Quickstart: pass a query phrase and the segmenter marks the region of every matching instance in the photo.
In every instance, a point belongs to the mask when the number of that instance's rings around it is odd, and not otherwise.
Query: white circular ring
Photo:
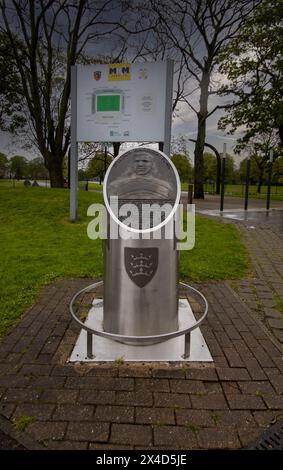
[[[175,176],[177,185],[177,192],[175,202],[173,207],[170,213],[165,220],[156,226],[151,228],[143,229],[137,229],[126,225],[118,219],[112,210],[110,206],[108,201],[107,190],[107,181],[112,168],[121,157],[127,153],[131,152],[135,149],[128,150],[122,153],[112,161],[108,168],[104,179],[103,188],[103,194],[104,200],[107,210],[109,214],[116,223],[125,230],[136,233],[149,233],[158,230],[169,222],[172,218],[177,210],[179,203],[181,192],[181,188],[179,176],[177,171],[175,167],[168,156],[163,152],[159,150],[152,149],[148,147],[139,147],[139,149],[147,151],[153,151],[158,153],[164,157],[166,161],[170,164]]]

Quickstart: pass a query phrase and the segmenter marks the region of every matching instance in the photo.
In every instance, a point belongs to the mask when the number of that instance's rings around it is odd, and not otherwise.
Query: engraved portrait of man
[[[125,176],[119,177],[109,184],[108,189],[108,196],[117,196],[123,199],[155,199],[170,200],[175,198],[174,190],[171,184],[167,181],[158,177],[158,166],[154,158],[154,156],[143,150],[136,152],[127,169]]]

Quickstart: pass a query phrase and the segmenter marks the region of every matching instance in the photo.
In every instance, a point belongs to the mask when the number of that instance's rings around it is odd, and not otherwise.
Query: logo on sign
[[[156,272],[158,265],[158,248],[141,248],[143,249],[126,247],[124,253],[125,266],[127,273],[130,278],[137,286],[141,288],[148,284],[152,279]]]
[[[94,73],[93,71],[93,76],[96,81],[99,81],[101,77],[101,71],[95,71]]]
[[[126,64],[109,64],[108,67],[108,80],[111,81],[115,81],[130,80],[131,78],[131,73],[130,64],[124,63]]]

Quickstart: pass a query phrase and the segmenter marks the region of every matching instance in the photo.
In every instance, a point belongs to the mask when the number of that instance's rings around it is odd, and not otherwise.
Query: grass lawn
[[[225,187],[225,196],[237,197],[244,198],[245,192],[245,185],[239,184],[236,185],[228,184]],[[261,193],[257,192],[257,185],[249,185],[249,199],[266,199],[267,193],[267,186],[261,186]],[[276,187],[275,185],[271,187],[271,200],[283,201],[283,186]],[[188,192],[188,183],[181,183],[181,190]],[[208,185],[204,184],[204,191],[211,192],[212,190],[212,185]]]
[[[70,224],[69,219],[69,191],[64,189],[29,188],[17,187],[13,189],[0,186],[0,239],[1,243],[0,260],[0,334],[4,334],[7,330],[28,306],[34,303],[41,288],[56,278],[65,277],[102,277],[103,270],[101,242],[90,240],[87,236],[87,226],[91,219],[86,216],[88,206],[95,202],[102,202],[102,196],[98,193],[79,191],[79,219],[77,224]],[[190,252],[181,252],[180,272],[181,278],[191,281],[199,281],[213,279],[226,279],[240,278],[245,275],[248,264],[246,254],[235,226],[219,223],[213,220],[196,217],[196,247]]]

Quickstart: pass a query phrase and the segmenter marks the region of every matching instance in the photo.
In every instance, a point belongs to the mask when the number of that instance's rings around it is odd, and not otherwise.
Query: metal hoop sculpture
[[[208,312],[208,302],[201,292],[189,285],[181,282],[180,285],[195,292],[203,300],[205,308],[201,318],[192,325],[183,329],[163,334],[147,336],[132,336],[110,333],[100,330],[92,328],[84,324],[76,315],[73,308],[75,300],[83,293],[88,292],[95,288],[99,287],[103,285],[103,281],[99,281],[84,288],[77,292],[73,297],[70,303],[70,312],[72,317],[81,327],[83,329],[87,331],[87,356],[89,359],[93,359],[92,344],[92,335],[95,335],[115,341],[122,342],[143,343],[161,342],[184,335],[185,336],[184,345],[184,353],[182,357],[185,359],[189,357],[190,353],[190,336],[192,331],[200,326],[206,317]]]

